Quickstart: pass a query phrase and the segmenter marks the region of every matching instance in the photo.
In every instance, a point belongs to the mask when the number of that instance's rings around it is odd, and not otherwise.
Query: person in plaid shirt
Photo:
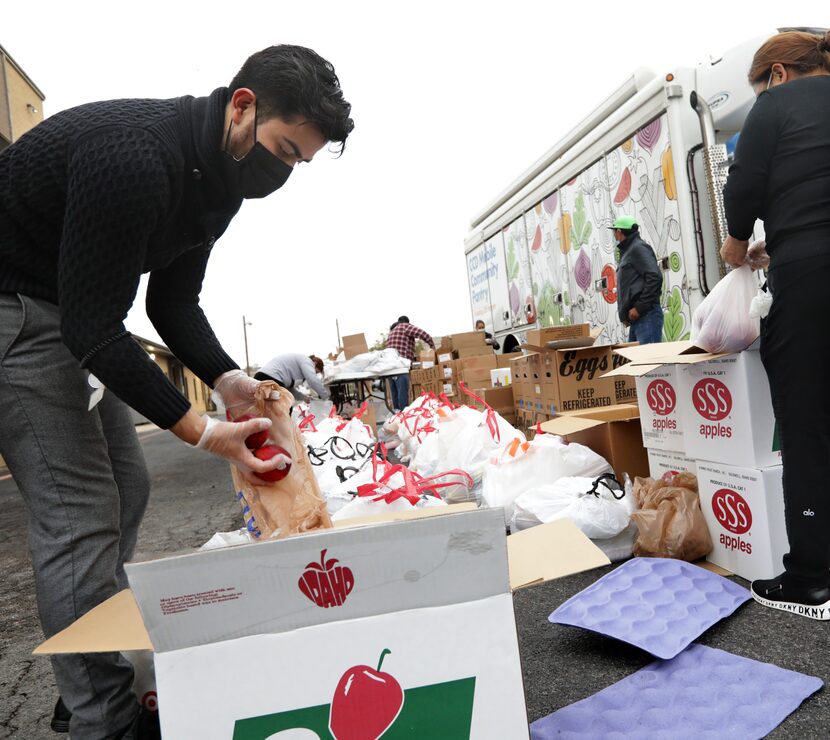
[[[401,356],[411,361],[415,360],[415,341],[420,338],[435,350],[435,345],[431,336],[423,330],[411,324],[408,317],[403,315],[391,327],[386,343],[387,348],[395,349]],[[395,411],[400,411],[408,405],[409,395],[409,374],[402,374],[391,378],[391,384],[392,404]]]

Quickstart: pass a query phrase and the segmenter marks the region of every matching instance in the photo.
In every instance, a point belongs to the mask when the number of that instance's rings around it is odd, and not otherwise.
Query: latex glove
[[[216,381],[212,395],[215,402],[229,410],[235,407],[250,406],[254,404],[254,394],[259,382],[250,377],[243,370],[237,369],[222,374]]]
[[[753,271],[767,268],[770,263],[770,258],[766,250],[765,240],[757,240],[748,247],[746,258],[748,264]]]
[[[257,479],[252,473],[263,473],[276,469],[283,469],[291,460],[281,455],[266,461],[259,460],[245,444],[246,438],[258,432],[271,429],[272,423],[270,419],[261,417],[242,422],[221,422],[205,414],[206,426],[196,447],[207,451],[227,460],[242,470],[246,477],[255,482],[261,484],[261,480]]]

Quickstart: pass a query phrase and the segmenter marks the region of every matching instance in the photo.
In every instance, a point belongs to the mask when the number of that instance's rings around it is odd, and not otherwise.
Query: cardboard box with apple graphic
[[[528,734],[511,590],[607,564],[609,559],[568,520],[557,521],[505,538],[502,509],[479,510],[462,503],[441,514],[439,508],[342,522],[342,527],[274,541],[207,551],[127,566],[132,591],[122,591],[40,646],[35,654],[123,650],[155,667],[155,685],[150,674],[136,689],[145,706],[158,706],[165,738],[257,740],[284,738],[332,738],[339,740],[376,737],[473,738],[523,738]]]
[[[129,612],[130,593],[123,591],[64,632],[88,622],[85,648],[62,633],[43,645],[37,653],[88,650],[153,648],[162,734],[167,738],[259,740],[306,731],[304,736],[342,740],[367,737],[520,738],[528,734],[502,510],[479,510],[387,523],[318,531],[290,538],[127,565],[130,584],[146,632],[141,639],[134,625],[117,624],[115,601],[122,617]],[[585,540],[589,549],[579,567],[596,567],[605,559]],[[523,568],[519,585],[547,576],[536,569]],[[569,553],[579,549],[564,530],[553,539],[570,542]],[[95,621],[95,611],[110,608],[109,619]]]

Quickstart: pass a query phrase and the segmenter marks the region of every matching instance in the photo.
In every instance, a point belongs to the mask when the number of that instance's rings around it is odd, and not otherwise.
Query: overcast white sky
[[[469,330],[470,316],[463,243],[470,219],[640,65],[662,72],[700,62],[752,36],[785,25],[827,25],[826,3],[793,1],[785,4],[639,0],[635,2],[422,2],[408,5],[386,2],[175,1],[105,2],[4,3],[0,42],[46,95],[45,115],[88,101],[121,97],[172,97],[186,94],[201,95],[228,83],[248,55],[275,42],[310,46],[334,64],[357,125],[341,160],[322,152],[314,162],[297,169],[285,187],[266,200],[246,202],[211,256],[201,302],[226,350],[244,366],[242,315],[247,315],[250,361],[260,365],[275,354],[292,351],[326,353],[336,346],[336,317],[342,334],[365,332],[370,343],[401,313],[434,335]],[[143,311],[143,291],[126,323],[133,333],[158,338]]]

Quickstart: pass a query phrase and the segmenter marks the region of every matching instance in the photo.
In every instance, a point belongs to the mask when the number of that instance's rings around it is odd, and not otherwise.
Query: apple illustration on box
[[[404,701],[404,693],[398,681],[388,673],[379,671],[386,655],[392,652],[386,648],[381,653],[377,669],[364,665],[358,665],[347,670],[339,680],[331,705],[329,728],[335,740],[377,740],[390,728],[400,714]]]
[[[298,583],[301,592],[318,606],[325,608],[342,605],[354,587],[354,577],[352,571],[347,566],[336,565],[339,561],[334,558],[325,560],[326,548],[321,553],[320,561],[308,563],[305,570]]]

